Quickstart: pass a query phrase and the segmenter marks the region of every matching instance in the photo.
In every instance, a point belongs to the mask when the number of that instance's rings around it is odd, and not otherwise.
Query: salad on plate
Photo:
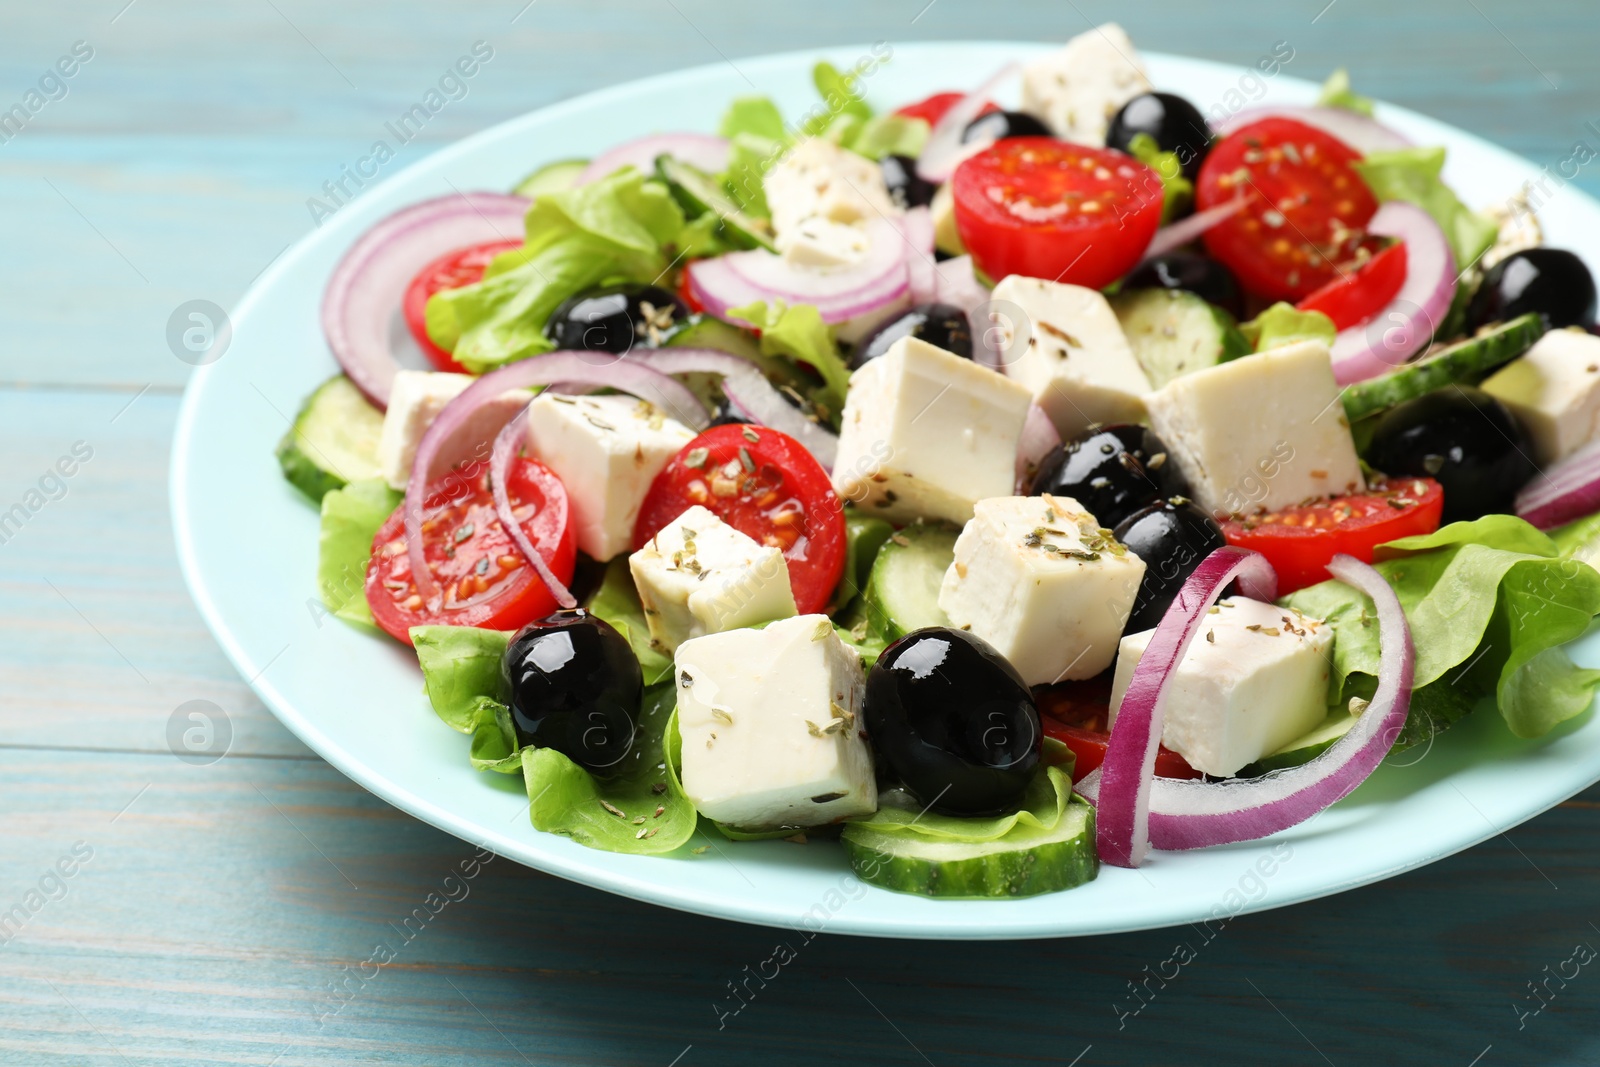
[[[1535,739],[1588,709],[1600,678],[1564,652],[1600,609],[1600,355],[1594,278],[1577,255],[1547,246],[1527,198],[1474,211],[1443,182],[1444,149],[1410,143],[1336,73],[1316,106],[1205,112],[1151,83],[1127,35],[1110,23],[979,83],[877,111],[863,89],[886,49],[845,70],[817,63],[818,105],[793,124],[765,97],[732,99],[717,132],[653,132],[585,159],[543,165],[509,192],[458,192],[404,208],[361,235],[328,279],[321,325],[342,371],[312,393],[277,453],[286,479],[322,508],[318,586],[331,613],[414,650],[434,712],[460,733],[474,768],[523,777],[533,826],[598,849],[692,860],[694,833],[834,846],[860,879],[891,890],[949,898],[1014,897],[1068,889],[1149,853],[1257,839],[1303,822],[1351,793],[1391,751],[1426,744],[1467,714],[1500,715],[1513,735]]]

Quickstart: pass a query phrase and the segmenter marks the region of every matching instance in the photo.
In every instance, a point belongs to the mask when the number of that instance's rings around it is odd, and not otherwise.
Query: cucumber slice
[[[320,502],[324,495],[351,482],[379,477],[377,451],[384,417],[344,375],[338,375],[321,384],[306,401],[294,423],[277,446],[276,454],[286,479],[314,501]]]
[[[522,179],[512,190],[513,194],[531,199],[540,195],[564,191],[572,188],[577,177],[587,166],[589,161],[580,159],[570,159],[545,164]]]
[[[669,155],[661,155],[656,160],[656,172],[666,182],[681,206],[693,217],[709,212],[720,216],[720,233],[732,244],[745,249],[761,248],[776,251],[771,239],[769,226],[764,222],[744,212],[724,190],[718,178]]]
[[[1369,415],[1450,384],[1475,384],[1490,371],[1520,355],[1533,345],[1546,331],[1542,318],[1533,312],[1496,326],[1480,335],[1457,342],[1432,355],[1377,378],[1355,383],[1346,388],[1342,398],[1347,417],[1353,423]]]
[[[891,890],[943,898],[978,898],[1021,897],[1073,888],[1094,879],[1098,870],[1093,811],[1082,798],[1073,796],[1055,825],[1047,830],[1019,825],[997,839],[975,842],[949,841],[914,833],[884,833],[859,824],[847,824],[841,838],[858,879]]]
[[[1110,301],[1137,360],[1156,389],[1180,375],[1199,370],[1251,353],[1251,347],[1229,313],[1184,290],[1138,289],[1117,293]]]
[[[931,626],[950,626],[950,620],[938,604],[938,595],[945,573],[953,561],[953,549],[960,530],[948,525],[915,523],[894,534],[880,549],[871,570],[865,594],[869,617],[875,630],[887,640],[894,640],[914,630]]]

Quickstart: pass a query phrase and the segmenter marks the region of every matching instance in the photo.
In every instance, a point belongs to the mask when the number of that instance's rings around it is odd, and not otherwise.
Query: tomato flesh
[[[1277,572],[1279,593],[1287,593],[1328,579],[1327,562],[1341,552],[1371,563],[1376,546],[1398,538],[1434,532],[1440,524],[1444,493],[1438,482],[1425,478],[1404,478],[1375,483],[1365,493],[1339,497],[1248,518],[1236,517],[1223,523],[1223,534],[1229,544],[1262,552]]]
[[[1354,272],[1334,280],[1301,300],[1296,307],[1303,311],[1319,311],[1328,316],[1339,331],[1365,324],[1377,316],[1400,292],[1407,276],[1407,254],[1404,242],[1395,242],[1377,253],[1363,266]]]
[[[1274,116],[1243,126],[1218,142],[1204,161],[1196,186],[1196,206],[1200,211],[1244,197],[1243,209],[1206,231],[1203,240],[1209,253],[1232,270],[1246,290],[1266,299],[1297,301],[1352,271],[1377,249],[1364,231],[1379,205],[1353,165],[1362,155],[1329,134],[1293,119]]]
[[[959,92],[939,92],[915,103],[906,105],[896,110],[894,114],[910,118],[922,118],[932,126],[937,124],[954,105],[964,98],[966,94]],[[980,115],[1000,110],[998,106],[991,101],[985,101],[978,114]]]
[[[441,256],[422,268],[407,287],[402,304],[403,315],[408,329],[417,344],[432,363],[441,370],[458,373],[467,373],[466,369],[429,338],[426,327],[426,306],[429,298],[440,290],[459,288],[480,282],[490,262],[499,254],[523,246],[520,239],[494,241],[458,249]]]
[[[634,541],[636,550],[690,507],[699,504],[756,542],[781,548],[786,558],[792,591],[800,615],[824,611],[843,572],[846,544],[843,510],[827,473],[798,441],[773,429],[748,425],[726,425],[712,428],[685,445],[652,482],[636,522]]]
[[[410,645],[409,628],[422,625],[448,625],[513,630],[555,611],[556,601],[505,530],[496,513],[484,463],[436,479],[429,487],[422,522],[423,554],[438,590],[433,602],[425,602],[413,578],[404,529],[403,502],[375,535],[364,591],[377,625],[396,638]],[[518,456],[510,461],[506,490],[514,513],[535,549],[560,581],[569,582],[576,563],[576,540],[566,492],[556,475],[535,459]]]
[[[1151,169],[1120,152],[1041,137],[1021,137],[1002,140],[962,162],[952,177],[955,219],[959,235],[978,267],[992,280],[1015,274],[1102,289],[1128,271],[1140,258],[1159,225],[1163,199],[1160,180]]]
[[[1105,672],[1095,678],[1041,687],[1035,691],[1044,734],[1067,745],[1075,757],[1074,780],[1080,780],[1103,763],[1110,736],[1107,727],[1112,681],[1111,672]],[[1163,746],[1158,746],[1154,772],[1158,777],[1194,779],[1202,776],[1178,754]]]

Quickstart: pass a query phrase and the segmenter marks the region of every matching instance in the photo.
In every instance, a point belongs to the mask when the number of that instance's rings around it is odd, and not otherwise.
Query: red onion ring
[[[1404,201],[1384,202],[1367,226],[1368,233],[1403,240],[1406,245],[1406,277],[1396,298],[1367,323],[1340,331],[1332,347],[1334,377],[1339,386],[1383,375],[1406,363],[1413,355],[1426,348],[1451,307],[1457,285],[1456,265],[1448,240],[1440,227],[1424,209]]]
[[[1168,253],[1197,239],[1210,229],[1236,214],[1247,204],[1248,197],[1241,196],[1198,212],[1157,230],[1146,249],[1143,258],[1147,259]]]
[[[670,155],[708,173],[716,174],[726,170],[731,144],[724,138],[693,132],[672,132],[649,135],[622,143],[595,157],[578,176],[574,183],[575,187],[598,180],[629,164],[648,174],[654,174],[656,158],[661,155]]]
[[[385,410],[396,372],[400,369],[390,346],[391,324],[407,286],[417,272],[440,256],[463,247],[522,235],[529,200],[490,191],[452,194],[414,204],[382,219],[357,240],[333,271],[324,293],[320,319],[329,347],[347,376],[375,406]]]
[[[965,156],[979,148],[961,143],[961,135],[1003,83],[1021,71],[1020,63],[1012,62],[1003,66],[974,90],[953,105],[933,127],[916,164],[917,174],[925,180],[937,184],[945,182]]]
[[[1267,106],[1242,110],[1224,120],[1216,129],[1219,136],[1224,136],[1246,125],[1271,117],[1288,118],[1322,130],[1364,155],[1372,152],[1396,150],[1411,147],[1413,143],[1403,135],[1371,118],[1346,109],[1322,106]]]
[[[1531,481],[1518,493],[1515,502],[1516,514],[1543,531],[1548,530],[1600,510],[1600,440],[1589,444],[1551,466]]]
[[[1015,475],[1018,495],[1028,495],[1033,475],[1037,473],[1039,465],[1050,452],[1062,444],[1060,435],[1053,423],[1038,403],[1032,403],[1030,407],[1018,441]]]
[[[905,260],[908,272],[909,298],[914,305],[936,301],[938,284],[937,263],[934,255],[935,243],[935,231],[930,212],[926,206],[916,206],[895,219],[894,223],[907,249]]]
[[[475,380],[443,408],[419,440],[404,500],[407,552],[419,593],[430,602],[438,590],[426,565],[420,532],[429,474],[441,445],[482,405],[509,390],[565,382],[578,382],[614,388],[652,402],[698,430],[709,422],[707,414],[690,389],[659,371],[621,357],[602,360],[602,354],[591,352],[559,351],[511,363]]]
[[[498,517],[516,545],[535,570],[560,607],[567,609],[576,608],[576,602],[567,588],[554,574],[528,537],[513,512],[507,487],[510,463],[527,439],[528,408],[524,407],[497,434],[491,451],[489,472],[495,508]]]

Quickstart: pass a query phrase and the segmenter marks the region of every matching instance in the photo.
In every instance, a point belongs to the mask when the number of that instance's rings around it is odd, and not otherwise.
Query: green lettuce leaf
[[[471,732],[480,717],[480,698],[503,704],[510,699],[501,671],[501,662],[511,636],[511,632],[458,626],[418,626],[411,629],[410,634],[424,678],[424,689],[436,713],[448,725],[461,732]]]
[[[1330,317],[1318,311],[1302,311],[1285,302],[1278,302],[1265,309],[1254,319],[1240,324],[1239,328],[1256,352],[1260,352],[1309,340],[1317,340],[1331,346],[1338,333]]]
[[[1376,568],[1395,590],[1410,624],[1417,654],[1414,682],[1418,689],[1436,682],[1450,686],[1470,685],[1495,696],[1500,712],[1514,734],[1536,738],[1586,708],[1600,673],[1580,671],[1562,655],[1545,655],[1583,634],[1600,608],[1600,574],[1586,564],[1562,557],[1554,541],[1525,522],[1509,515],[1493,515],[1471,522],[1454,523],[1428,535],[1402,539],[1379,547]],[[1352,675],[1376,676],[1379,659],[1377,621],[1370,599],[1334,580],[1294,592],[1281,602],[1328,621],[1336,630],[1330,696],[1338,701],[1371,684],[1363,679],[1348,687]]]
[[[1442,147],[1413,147],[1398,150],[1370,152],[1354,165],[1380,201],[1401,200],[1415,204],[1429,213],[1440,226],[1451,246],[1458,270],[1463,270],[1478,259],[1494,242],[1499,228],[1493,220],[1466,207],[1441,177],[1447,151]]]
[[[815,136],[827,130],[838,116],[849,116],[864,122],[873,117],[873,111],[860,96],[858,90],[859,78],[853,70],[842,72],[827,61],[820,61],[813,67],[813,82],[825,106],[824,110],[809,117],[802,128],[805,134]]]
[[[728,317],[748,324],[761,332],[760,344],[763,354],[783,357],[795,363],[808,365],[822,377],[824,385],[814,399],[821,415],[835,426],[842,412],[851,372],[840,353],[832,332],[814,306],[805,304],[787,305],[780,301],[754,303],[729,310]]]
[[[1170,222],[1186,212],[1193,203],[1194,193],[1193,183],[1183,175],[1181,164],[1176,153],[1162,150],[1156,140],[1148,134],[1140,133],[1132,138],[1129,146],[1130,154],[1153,170],[1160,179],[1163,191],[1162,224]]]
[[[946,841],[975,843],[995,840],[1020,827],[1027,831],[1046,831],[1055,828],[1072,797],[1071,766],[1047,766],[1040,769],[1029,782],[1020,809],[1005,815],[990,817],[957,817],[892,803],[883,805],[874,814],[849,821],[851,826],[881,834],[922,836]]]
[[[645,686],[653,686],[670,677],[674,661],[652,643],[641,603],[625,556],[612,560],[608,565],[600,586],[593,592],[584,606],[590,612],[615,628],[629,643],[640,662]]]
[[[903,116],[890,113],[856,121],[842,130],[839,144],[869,159],[877,161],[891,154],[915,157],[921,153],[932,129],[927,121],[920,118]]]
[[[774,141],[788,141],[790,136],[779,109],[771,99],[763,96],[742,96],[733,98],[719,125],[719,135],[730,140],[742,134],[752,135]]]
[[[392,489],[381,478],[353,482],[322,497],[317,582],[322,601],[336,617],[359,626],[376,629],[365,595],[364,586],[373,540],[378,530],[400,504],[404,495]]]
[[[1317,105],[1344,109],[1369,117],[1374,114],[1374,103],[1372,99],[1358,94],[1353,91],[1347,69],[1339,68],[1334,71],[1323,84]]]

